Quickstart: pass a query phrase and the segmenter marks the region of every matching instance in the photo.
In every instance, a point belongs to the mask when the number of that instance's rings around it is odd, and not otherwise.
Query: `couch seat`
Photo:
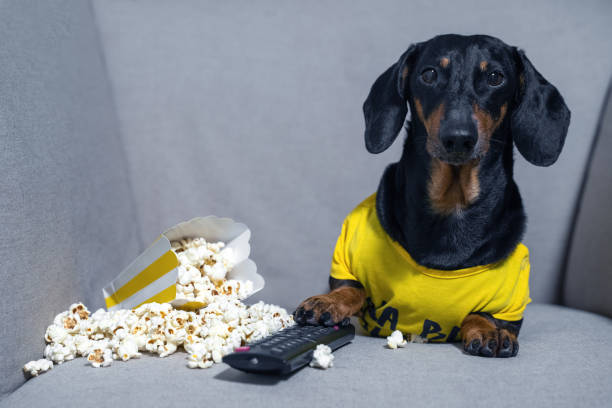
[[[527,309],[520,337],[520,352],[515,359],[491,359],[475,357],[464,354],[458,344],[411,344],[403,349],[391,350],[384,348],[385,340],[358,335],[352,343],[336,351],[335,366],[325,371],[307,367],[285,378],[245,374],[221,364],[205,370],[191,370],[186,367],[185,353],[180,352],[163,359],[146,355],[141,358],[124,362],[116,361],[110,367],[95,369],[86,364],[85,359],[78,359],[56,366],[53,370],[27,382],[0,403],[0,407],[70,407],[101,406],[114,408],[125,407],[234,407],[319,407],[323,406],[416,407],[424,406],[441,407],[467,406],[476,407],[550,407],[610,406],[612,399],[612,319],[560,306],[531,304]]]

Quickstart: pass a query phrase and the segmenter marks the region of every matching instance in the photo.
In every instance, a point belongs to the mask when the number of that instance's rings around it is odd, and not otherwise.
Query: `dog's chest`
[[[362,322],[364,327],[370,334],[384,336],[397,329],[403,332],[421,335],[431,341],[456,341],[464,317],[473,312],[488,313],[501,320],[520,321],[526,304],[530,302],[528,285],[529,269],[528,249],[520,243],[508,258],[497,263],[451,271],[443,271],[430,269],[416,263],[405,249],[385,232],[379,222],[374,208],[375,196],[371,196],[356,208],[346,219],[333,256],[331,276],[337,279],[355,279],[364,286],[367,296]]]
[[[435,271],[420,267],[393,244],[381,242],[380,247],[371,247],[353,254],[351,261],[353,272],[366,289],[367,298],[362,321],[364,328],[372,335],[385,336],[398,329],[405,333],[417,334],[431,341],[457,341],[462,320],[468,314],[475,311],[497,312],[504,307],[505,300],[498,296],[500,289],[504,284],[503,279],[497,279],[485,268],[475,269],[466,273],[459,271]]]

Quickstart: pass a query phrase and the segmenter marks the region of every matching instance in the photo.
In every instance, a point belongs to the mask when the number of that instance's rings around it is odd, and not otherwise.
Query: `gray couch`
[[[219,406],[322,406],[342,404],[361,406],[609,406],[612,402],[612,245],[612,171],[612,105],[607,87],[612,67],[610,48],[612,3],[604,1],[565,2],[524,0],[499,3],[439,1],[385,2],[349,1],[309,4],[303,2],[97,1],[0,1],[0,310],[0,406]],[[455,344],[417,345],[394,351],[383,349],[384,340],[362,336],[336,353],[336,367],[324,372],[308,368],[283,379],[242,374],[222,365],[199,371],[187,370],[182,352],[165,359],[147,357],[94,370],[78,358],[26,383],[21,366],[42,356],[44,327],[71,303],[80,299],[93,309],[104,305],[100,289],[168,226],[198,215],[217,214],[245,222],[252,229],[252,256],[268,284],[253,299],[279,304],[291,310],[305,297],[325,290],[331,254],[344,215],[375,189],[385,164],[398,159],[401,143],[375,157],[364,151],[361,105],[373,80],[411,43],[445,32],[492,34],[525,49],[535,66],[562,91],[573,115],[564,153],[552,168],[535,168],[517,155],[516,174],[530,220],[525,241],[532,255],[531,293],[534,303],[527,308],[516,359],[489,359],[466,356]]]

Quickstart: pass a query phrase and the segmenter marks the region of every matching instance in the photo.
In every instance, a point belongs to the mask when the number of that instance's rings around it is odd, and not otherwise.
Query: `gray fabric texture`
[[[95,369],[85,364],[84,359],[75,360],[55,367],[52,371],[29,381],[1,403],[0,407],[26,407],[39,406],[43,395],[45,408],[103,406],[124,407],[248,406],[261,407],[382,407],[399,406],[422,407],[569,407],[608,406],[612,396],[610,381],[612,374],[612,354],[604,351],[612,348],[612,320],[601,316],[557,306],[532,304],[528,306],[520,339],[520,351],[516,358],[490,359],[465,355],[457,344],[411,344],[405,349],[391,350],[384,348],[385,339],[357,336],[354,342],[335,352],[334,367],[324,372],[308,367],[285,379],[240,373],[223,364],[204,370],[191,370],[186,367],[185,353],[180,352],[164,359],[147,356],[126,362],[114,362],[110,367]]]
[[[612,160],[612,94],[612,86],[609,91],[607,104],[603,110],[597,139],[592,148],[592,155],[576,220],[568,259],[566,277],[564,284],[565,303],[570,306],[592,311],[612,317],[612,238],[612,176],[611,166]]]
[[[612,29],[609,20],[612,8],[610,1],[544,1],[520,0],[499,4],[494,2],[433,0],[373,2],[362,0],[318,2],[184,1],[178,2],[101,0],[94,3],[126,147],[143,241],[148,244],[165,228],[192,217],[210,214],[232,217],[249,225],[253,231],[252,256],[268,283],[256,297],[291,308],[306,297],[326,290],[332,251],[344,217],[360,202],[376,190],[385,165],[400,158],[401,140],[380,156],[369,155],[364,148],[362,104],[373,82],[410,44],[446,32],[491,34],[525,49],[534,66],[561,91],[573,113],[566,146],[558,162],[550,168],[533,167],[517,154],[516,175],[529,219],[525,242],[530,249],[532,262],[531,297],[540,302],[559,301],[562,264],[571,217],[605,89],[612,67],[612,54],[608,52]]]
[[[80,299],[95,309],[104,303],[99,290],[138,253],[139,245],[132,198],[126,175],[125,155],[118,134],[118,125],[91,8],[88,3],[69,1],[42,2],[36,1],[0,1],[0,153],[0,257],[1,261],[0,278],[0,396],[24,382],[21,366],[30,359],[40,358],[44,343],[42,336],[55,315]]]

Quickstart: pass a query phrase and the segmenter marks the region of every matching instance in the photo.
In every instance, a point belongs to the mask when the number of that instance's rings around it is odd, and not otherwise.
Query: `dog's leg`
[[[496,319],[489,314],[485,313],[470,313],[463,321],[461,327],[461,336],[465,352],[470,354],[487,357],[513,357],[517,355],[519,347],[517,338],[522,324],[522,320],[515,322]]]
[[[363,306],[366,296],[363,286],[356,281],[340,280],[330,278],[330,283],[331,293],[309,297],[300,304],[294,313],[294,318],[298,324],[322,324],[327,326],[331,326],[337,324],[348,324],[350,317],[357,314]]]

